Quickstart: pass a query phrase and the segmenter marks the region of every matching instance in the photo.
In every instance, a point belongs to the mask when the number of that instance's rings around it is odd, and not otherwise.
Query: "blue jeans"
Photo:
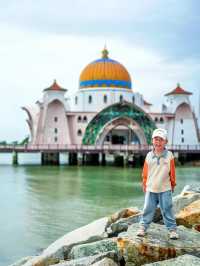
[[[164,223],[168,230],[170,231],[176,229],[176,220],[175,220],[172,208],[172,194],[171,190],[167,191],[158,193],[150,192],[146,192],[145,197],[145,201],[143,210],[143,214],[140,221],[140,224],[144,226],[144,227],[146,231],[153,219],[156,208],[158,204],[159,204]]]

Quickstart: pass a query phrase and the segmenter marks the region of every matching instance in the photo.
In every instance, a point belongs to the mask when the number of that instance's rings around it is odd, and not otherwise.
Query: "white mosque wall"
[[[184,95],[180,94],[181,95],[171,95],[167,96],[166,101],[165,99],[165,103],[167,107],[166,113],[167,112],[175,113],[177,106],[178,106],[184,102],[190,105],[191,105],[190,102],[189,97],[188,95]]]
[[[121,101],[124,100],[128,102],[134,103],[139,106],[143,108],[143,99],[141,94],[137,93],[133,93],[132,90],[128,89],[118,88],[97,88],[93,89],[89,88],[91,89],[81,89],[73,96],[72,97],[71,106],[71,110],[73,111],[94,112],[98,112],[106,107]]]
[[[78,144],[78,145],[82,144],[82,140],[84,136],[86,128],[91,120],[92,120],[97,113],[95,112],[76,112],[72,113],[68,113],[67,116],[69,123],[69,129],[71,137],[71,143],[74,144]]]
[[[173,145],[173,136],[174,122],[174,118],[170,118],[166,119],[164,128],[166,129],[168,134],[167,133],[168,145]]]
[[[65,110],[68,111],[70,109],[69,104],[65,97],[64,96],[66,92],[67,91],[61,90],[46,90],[48,91],[44,91],[43,100],[44,105],[48,105],[51,102],[55,100],[60,100],[58,101],[62,102],[65,107]]]
[[[41,109],[39,122],[38,125],[37,135],[37,139],[35,144],[69,144],[71,143],[66,115],[65,107],[64,106],[60,101],[56,100],[52,101],[48,105]]]
[[[178,107],[176,111],[174,123],[173,142],[174,145],[194,145],[198,144],[198,142],[197,129],[196,129],[194,120],[192,112],[190,106],[187,104],[184,103],[179,106]]]

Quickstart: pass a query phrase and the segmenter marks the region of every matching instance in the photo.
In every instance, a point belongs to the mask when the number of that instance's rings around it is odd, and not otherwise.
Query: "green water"
[[[132,206],[142,207],[143,203],[143,193],[141,189],[141,180],[140,175],[142,169],[105,167],[76,167],[62,166],[58,167],[30,166],[21,166],[15,167],[8,165],[2,165],[0,168],[0,205],[1,209],[0,224],[0,266],[5,266],[27,255],[35,255],[52,242],[64,234],[78,227],[86,224],[98,218],[109,215],[121,208]],[[200,178],[200,168],[179,168],[177,171],[177,188],[175,194],[179,193],[185,184],[199,182]]]

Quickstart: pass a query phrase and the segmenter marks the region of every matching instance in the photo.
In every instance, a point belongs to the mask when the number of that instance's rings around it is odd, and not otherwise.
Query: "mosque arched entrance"
[[[125,102],[121,102],[107,107],[97,114],[90,122],[86,128],[82,143],[88,145],[94,145],[96,144],[101,145],[107,142],[114,144],[120,144],[124,145],[141,143],[139,144],[151,144],[151,138],[152,132],[155,128],[155,125],[153,121],[150,116],[141,109],[135,105],[131,103]]]
[[[96,144],[102,145],[103,144],[118,144],[122,145],[139,144],[147,144],[145,136],[142,129],[140,127],[135,121],[127,117],[121,117],[113,120],[106,124],[103,130],[101,131],[96,140]]]

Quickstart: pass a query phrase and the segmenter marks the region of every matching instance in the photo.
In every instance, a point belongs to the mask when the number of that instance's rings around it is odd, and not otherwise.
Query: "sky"
[[[1,94],[0,115],[1,123],[0,140],[12,141],[21,140],[30,134],[26,122],[27,117],[21,106],[32,105],[42,98],[43,90],[51,85],[54,79],[63,87],[68,90],[67,94],[71,95],[78,90],[80,73],[87,64],[101,57],[101,52],[105,44],[109,52],[109,57],[118,61],[124,65],[131,75],[133,90],[143,94],[146,101],[151,102],[155,110],[159,110],[164,99],[164,94],[172,90],[179,82],[182,88],[193,93],[191,101],[198,116],[200,81],[200,18],[199,14],[200,4],[199,0],[142,0],[138,1],[134,0],[72,0],[9,0],[0,2],[0,90]]]

